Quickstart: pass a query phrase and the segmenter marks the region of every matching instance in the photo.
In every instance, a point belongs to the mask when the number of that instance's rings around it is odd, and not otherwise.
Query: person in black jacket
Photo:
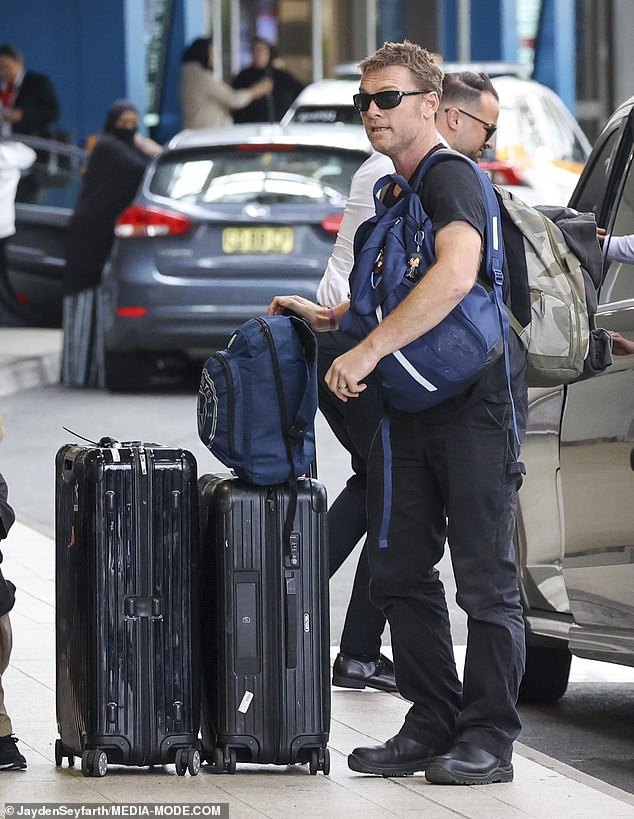
[[[63,308],[64,339],[62,361],[62,383],[69,386],[103,386],[105,382],[103,354],[103,323],[100,287],[102,271],[113,244],[116,219],[132,201],[152,155],[160,151],[159,145],[137,134],[139,114],[135,106],[124,99],[113,104],[108,113],[103,130],[88,160],[79,199],[67,231],[66,264],[64,280],[65,292]]]
[[[268,41],[260,37],[254,37],[252,41],[252,64],[241,71],[236,77],[233,84],[235,89],[248,88],[266,78],[270,77],[273,81],[273,90],[271,94],[254,100],[251,104],[239,110],[233,112],[234,123],[263,122],[278,122],[304,86],[287,71],[274,67],[273,48]]]
[[[16,744],[18,740],[12,734],[12,724],[4,703],[4,692],[2,684],[2,677],[9,663],[12,646],[12,633],[9,613],[13,607],[15,599],[15,585],[4,578],[0,569],[0,771],[23,769],[27,767],[26,759],[18,750]],[[5,480],[0,472],[0,539],[5,539],[15,519],[14,511],[8,502],[8,488]],[[0,418],[0,441],[2,437],[2,422]],[[0,551],[0,564],[2,561],[2,555]]]
[[[2,103],[3,124],[8,132],[15,134],[24,134],[50,138],[50,126],[59,119],[60,113],[59,102],[51,82],[47,76],[26,70],[21,53],[10,44],[2,44],[0,48],[0,99]]]

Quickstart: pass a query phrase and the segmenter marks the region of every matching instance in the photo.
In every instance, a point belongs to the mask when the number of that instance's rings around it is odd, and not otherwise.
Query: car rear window
[[[167,154],[162,157],[150,182],[150,192],[156,195],[199,203],[242,203],[254,200],[264,202],[343,202],[348,195],[352,176],[366,156],[363,152],[298,146],[256,146],[249,144],[216,150],[210,149]]]

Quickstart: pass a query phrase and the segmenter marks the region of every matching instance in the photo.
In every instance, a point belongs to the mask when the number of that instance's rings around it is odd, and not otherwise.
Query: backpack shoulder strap
[[[493,283],[498,279],[501,287],[503,283],[503,268],[504,248],[499,204],[492,186],[488,177],[477,164],[463,154],[447,148],[441,148],[430,155],[420,167],[415,177],[412,181],[412,187],[418,190],[426,173],[436,164],[449,160],[458,160],[468,164],[477,176],[484,199],[487,216],[485,232],[485,250],[486,254],[485,267]]]

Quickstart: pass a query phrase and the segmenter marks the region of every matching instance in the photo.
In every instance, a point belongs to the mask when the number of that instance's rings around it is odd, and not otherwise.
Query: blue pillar
[[[458,31],[457,8],[457,0],[442,0],[440,19],[440,31],[439,40],[441,44],[441,51],[445,61],[456,61],[458,53]]]
[[[470,0],[470,60],[475,62],[492,61],[516,62],[518,53],[517,21],[516,12],[517,0]],[[444,60],[451,61],[459,60],[458,45],[459,18],[460,3],[456,0],[442,0],[441,13],[441,38]]]
[[[571,111],[575,111],[576,91],[576,51],[575,47],[576,21],[575,0],[542,0],[535,51],[533,78],[554,90],[564,101]]]
[[[164,81],[160,105],[160,122],[151,131],[153,138],[163,144],[182,128],[182,114],[180,100],[181,57],[185,46],[198,37],[203,37],[211,35],[205,23],[205,0],[174,0],[165,60]]]
[[[498,61],[516,63],[518,54],[518,40],[516,10],[516,0],[471,0],[471,61]]]
[[[406,38],[405,25],[405,17],[404,0],[379,0],[378,5],[379,26],[378,37],[378,46],[387,41],[401,42]]]

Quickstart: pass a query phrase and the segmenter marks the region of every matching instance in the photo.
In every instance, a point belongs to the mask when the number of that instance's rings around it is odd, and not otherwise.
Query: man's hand
[[[350,398],[357,398],[368,386],[360,381],[375,369],[378,360],[373,352],[363,342],[356,347],[336,359],[327,372],[324,380],[331,391],[341,400],[345,402]]]
[[[622,336],[621,334],[616,331],[610,331],[610,335],[612,339],[612,352],[616,355],[630,355],[634,354],[634,342],[630,341]]]
[[[275,296],[268,308],[268,315],[275,315],[283,314],[287,311],[291,311],[305,319],[316,332],[325,329],[319,325],[322,323],[320,314],[324,312],[324,308],[304,298],[297,295],[291,295],[289,296]]]

